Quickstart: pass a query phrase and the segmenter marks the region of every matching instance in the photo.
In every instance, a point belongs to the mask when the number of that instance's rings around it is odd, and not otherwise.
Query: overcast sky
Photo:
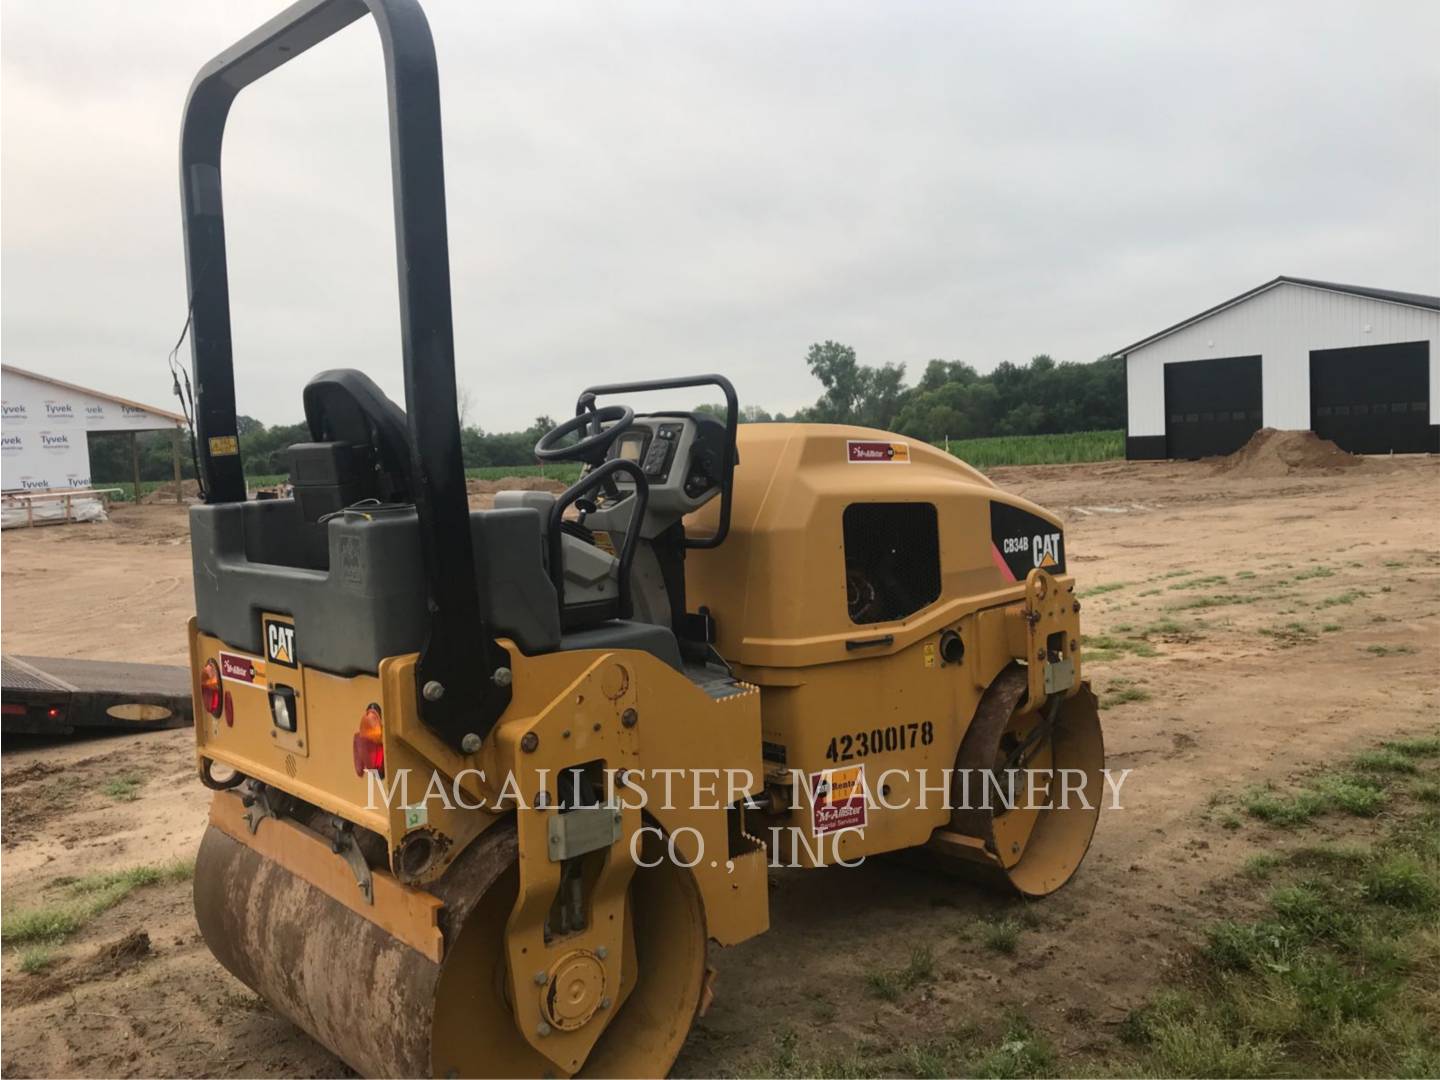
[[[489,3],[429,0],[441,73],[458,371],[473,400],[469,419],[492,431],[523,427],[540,412],[563,416],[587,382],[717,370],[732,376],[743,401],[789,411],[819,396],[802,359],[813,340],[849,342],[867,363],[962,359],[984,369],[1046,351],[1060,360],[1089,360],[1281,273],[1440,294],[1440,3],[836,3]],[[282,7],[234,0],[4,0],[0,28],[0,175],[4,361],[153,404],[171,405],[165,360],[185,313],[177,171],[179,116],[192,75],[206,60]],[[402,399],[382,61],[374,29],[363,21],[241,94],[228,127],[224,167],[239,409],[269,423],[298,421],[303,381],[324,367],[358,366]]]

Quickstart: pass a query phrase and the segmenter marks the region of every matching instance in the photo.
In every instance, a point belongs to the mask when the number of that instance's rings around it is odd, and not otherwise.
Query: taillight
[[[363,776],[369,771],[384,777],[384,753],[382,737],[381,712],[379,705],[371,702],[363,713],[358,730],[354,736],[352,746],[354,767],[357,776]]]
[[[217,718],[221,715],[222,707],[222,691],[220,671],[216,661],[212,659],[207,661],[202,670],[200,683],[203,706],[210,715]]]

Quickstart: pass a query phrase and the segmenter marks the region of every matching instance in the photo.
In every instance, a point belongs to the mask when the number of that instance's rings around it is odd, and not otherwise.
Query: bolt
[[[444,696],[445,690],[444,686],[439,681],[431,680],[425,683],[422,689],[422,695],[425,700],[432,702],[439,701]]]
[[[549,1024],[543,1021],[537,1025],[536,1031],[538,1036],[545,1037],[551,1033],[551,1028]]]
[[[539,737],[535,732],[531,731],[524,734],[520,742],[521,750],[527,753],[532,753],[538,748],[539,742]]]
[[[593,726],[592,730],[598,733],[601,729],[601,724],[597,721]]]
[[[534,974],[533,978],[536,985],[546,985],[549,980],[548,974],[544,971],[538,971]]]
[[[511,669],[507,667],[498,667],[491,677],[495,686],[503,688],[511,686],[513,675]]]
[[[1079,600],[1074,600],[1072,607],[1073,612],[1078,614],[1081,610],[1081,605]]]
[[[1018,854],[1020,850],[1020,846],[1018,842],[1013,842],[1011,846],[1011,850],[1012,854]]]
[[[473,754],[479,750],[481,746],[482,740],[480,735],[472,732],[464,735],[461,742],[461,748],[464,753],[469,754]]]
[[[570,738],[571,734],[570,729],[566,729],[562,731],[562,738],[566,739]]]
[[[608,954],[608,947],[601,945],[595,949],[595,954],[597,958],[603,960],[607,958]]]
[[[1036,661],[1044,661],[1046,657],[1045,650],[1041,649],[1042,650],[1037,650],[1036,657]]]
[[[599,1003],[599,1010],[608,1010],[611,1006],[612,1003],[610,997],[603,997]]]
[[[635,709],[631,708],[625,710],[621,718],[622,725],[627,728],[633,727],[638,721],[638,714]]]
[[[1069,640],[1069,649],[1072,653],[1078,649],[1078,642],[1074,639]]]

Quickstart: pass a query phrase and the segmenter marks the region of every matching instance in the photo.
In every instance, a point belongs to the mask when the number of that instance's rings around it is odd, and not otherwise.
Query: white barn
[[[1127,458],[1192,458],[1233,452],[1261,427],[1312,430],[1354,453],[1440,452],[1440,406],[1433,391],[1440,382],[1440,297],[1281,276],[1116,352],[1125,358],[1127,405]]]
[[[132,432],[171,429],[177,483],[179,471],[179,438],[184,419],[181,415],[7,365],[0,365],[0,484],[7,493],[90,488],[89,432]],[[139,469],[132,440],[132,457],[137,485]]]

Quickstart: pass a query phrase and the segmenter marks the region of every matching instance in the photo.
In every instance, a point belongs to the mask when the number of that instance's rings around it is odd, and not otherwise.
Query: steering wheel
[[[540,438],[534,449],[534,456],[541,461],[575,461],[599,466],[615,439],[632,425],[635,414],[631,407],[623,405],[611,405],[600,409],[583,412],[555,427]],[[588,427],[591,433],[583,436],[575,443],[562,446],[556,445],[569,435],[583,432]]]

